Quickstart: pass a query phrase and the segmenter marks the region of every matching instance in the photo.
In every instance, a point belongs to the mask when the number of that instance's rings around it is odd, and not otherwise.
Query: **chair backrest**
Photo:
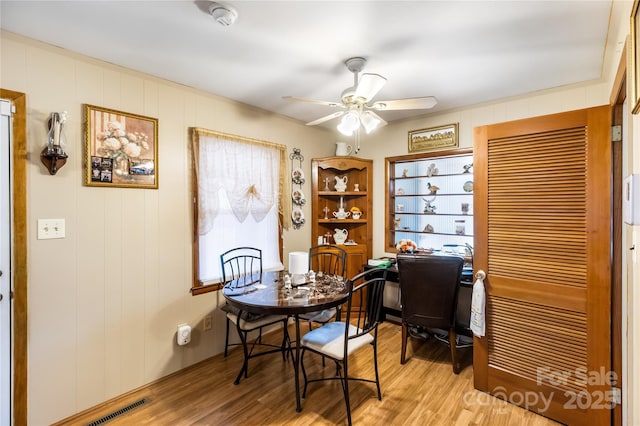
[[[345,250],[339,247],[332,245],[321,245],[309,248],[309,269],[318,272],[320,271],[326,274],[339,275],[344,277],[346,268],[347,254]]]
[[[399,278],[402,319],[405,323],[431,328],[439,328],[447,330],[454,326],[460,280],[464,261],[462,257],[454,256],[397,254],[397,265]]]
[[[227,251],[220,255],[220,259],[224,283],[254,274],[262,275],[262,253],[261,249],[249,247],[239,247]]]
[[[356,275],[347,281],[347,285],[349,290],[349,296],[347,301],[345,335],[345,360],[347,355],[347,345],[349,339],[354,339],[362,335],[373,332],[377,336],[377,329],[382,317],[384,288],[386,280],[386,268],[381,276],[379,273],[374,274],[369,271],[365,271]],[[348,333],[349,325],[357,327],[358,333]]]

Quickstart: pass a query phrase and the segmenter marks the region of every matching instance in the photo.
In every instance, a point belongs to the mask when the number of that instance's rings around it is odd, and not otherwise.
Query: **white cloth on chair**
[[[470,327],[474,335],[480,337],[485,336],[485,300],[486,296],[485,291],[484,282],[482,278],[478,277],[473,285],[471,307]]]

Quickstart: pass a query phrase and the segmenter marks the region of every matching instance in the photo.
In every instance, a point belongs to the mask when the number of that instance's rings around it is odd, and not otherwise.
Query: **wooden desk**
[[[296,342],[294,362],[296,395],[296,411],[301,412],[299,377],[300,351],[299,347],[300,337],[299,314],[318,311],[335,307],[345,303],[348,297],[348,291],[343,277],[327,275],[317,278],[314,292],[304,289],[309,287],[309,283],[292,289],[285,289],[282,281],[283,271],[276,271],[244,277],[226,284],[223,289],[223,295],[229,304],[243,311],[260,314],[269,314],[293,316],[295,320]],[[237,286],[239,279],[252,284],[246,286]]]
[[[473,272],[472,268],[464,268],[462,273],[459,292],[458,293],[458,299],[456,317],[457,328],[468,332],[471,337],[470,322],[471,301],[473,282]],[[399,283],[399,278],[397,266],[395,264],[387,269],[387,276],[386,280],[389,282]],[[401,310],[387,307],[383,307],[383,314],[386,318],[386,314],[401,318]],[[366,265],[364,265],[365,270],[382,270],[382,268]]]

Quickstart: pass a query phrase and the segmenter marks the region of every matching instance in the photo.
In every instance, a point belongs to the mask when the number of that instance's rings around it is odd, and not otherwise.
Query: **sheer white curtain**
[[[197,219],[198,269],[199,281],[204,284],[218,282],[222,275],[219,262],[220,254],[231,248],[245,246],[260,248],[263,253],[263,269],[268,270],[283,269],[280,253],[279,226],[288,227],[291,218],[279,215],[284,209],[283,197],[286,167],[284,146],[197,129],[194,132],[194,158],[197,187]],[[280,216],[289,220],[279,224]]]

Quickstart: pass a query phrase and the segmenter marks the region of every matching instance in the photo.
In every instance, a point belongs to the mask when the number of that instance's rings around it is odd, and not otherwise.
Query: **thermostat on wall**
[[[633,174],[628,176],[624,179],[623,192],[623,221],[628,224],[633,225],[640,225],[640,174]]]

